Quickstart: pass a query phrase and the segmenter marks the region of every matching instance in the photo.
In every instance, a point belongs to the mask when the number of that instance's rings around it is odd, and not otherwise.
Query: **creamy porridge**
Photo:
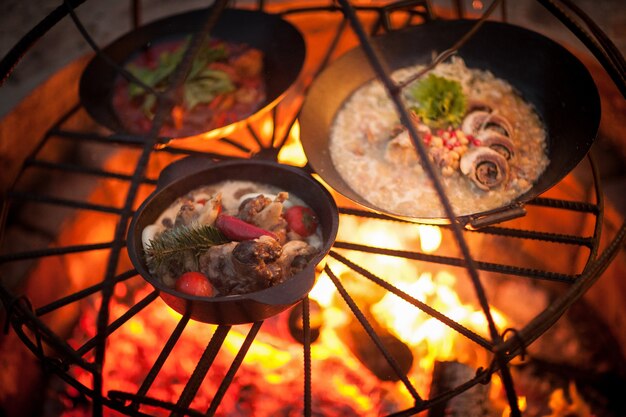
[[[469,69],[460,58],[439,65],[427,75],[403,90],[403,100],[413,111],[413,121],[428,151],[430,159],[438,169],[450,200],[457,215],[464,215],[486,211],[503,206],[530,189],[549,163],[546,153],[546,132],[535,110],[516,93],[510,84],[486,71]],[[438,196],[421,164],[407,131],[400,123],[393,104],[381,83],[377,79],[359,88],[346,101],[336,116],[331,129],[330,152],[336,169],[352,189],[372,204],[388,212],[411,217],[441,217],[445,216]],[[423,67],[415,66],[395,71],[392,75],[395,80],[405,79]]]

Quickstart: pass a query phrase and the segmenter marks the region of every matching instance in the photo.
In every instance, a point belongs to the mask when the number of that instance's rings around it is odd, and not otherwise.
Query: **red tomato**
[[[196,296],[211,297],[214,293],[214,289],[206,276],[199,272],[186,272],[177,279],[175,286],[176,290],[183,293]]]
[[[302,237],[307,237],[315,232],[319,223],[316,215],[312,209],[302,206],[293,206],[286,210],[284,215],[290,229],[292,230]]]

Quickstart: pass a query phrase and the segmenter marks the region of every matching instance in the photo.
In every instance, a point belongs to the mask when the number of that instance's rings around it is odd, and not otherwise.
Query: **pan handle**
[[[501,210],[499,210],[478,216],[470,216],[466,228],[475,230],[509,220],[522,217],[526,214],[526,210],[523,204],[519,203]]]
[[[430,7],[430,2],[425,2],[422,0],[403,0],[401,1],[393,2],[390,4],[383,7],[382,19],[382,23],[384,28],[386,32],[391,32],[394,30],[392,26],[390,15],[392,13],[395,11],[404,9],[409,10],[414,8],[417,6],[423,6],[425,9],[425,11],[419,13],[427,20],[433,20],[435,16],[431,6]]]
[[[172,163],[169,165],[161,172],[157,181],[157,189],[160,189],[168,185],[174,181],[182,177],[199,172],[214,164],[212,160],[205,157],[193,156],[188,156]]]

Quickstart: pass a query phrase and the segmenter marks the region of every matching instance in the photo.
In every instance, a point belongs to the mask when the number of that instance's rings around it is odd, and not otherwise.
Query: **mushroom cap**
[[[515,152],[515,146],[511,140],[508,137],[501,134],[494,130],[489,129],[480,132],[478,138],[481,142],[481,146],[487,147],[501,154],[505,159],[510,160],[514,156]]]
[[[512,137],[513,129],[509,121],[505,118],[495,113],[481,110],[476,110],[468,113],[463,120],[461,127],[462,131],[467,135],[477,136],[481,132],[486,130],[495,131],[505,136]]]
[[[495,188],[505,183],[508,179],[509,166],[504,156],[492,149],[485,146],[481,146],[473,148],[464,154],[460,160],[460,166],[461,172],[467,176],[476,186],[485,191]]]

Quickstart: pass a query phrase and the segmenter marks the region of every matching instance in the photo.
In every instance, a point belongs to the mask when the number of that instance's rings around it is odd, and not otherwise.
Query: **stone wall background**
[[[68,63],[82,55],[90,52],[90,48],[80,35],[71,20],[67,18],[61,21],[30,50],[12,74],[0,88],[0,118],[11,109],[30,91]],[[63,5],[63,0],[1,0],[0,5],[0,58],[4,56],[25,34],[55,8]],[[108,0],[104,1],[90,0],[78,7],[77,13],[88,30],[100,45],[106,45],[132,27],[129,15],[131,2],[127,0]],[[548,12],[535,0],[508,0],[506,4],[510,22],[532,28],[577,49],[584,50],[584,46],[574,37]],[[623,0],[575,0],[576,4],[590,15],[622,51],[626,51],[626,5]],[[142,21],[149,21],[166,15],[204,6],[211,1],[203,0],[142,0]],[[450,0],[433,0],[434,7],[449,7],[454,3]],[[358,0],[354,3],[387,3],[391,0]],[[472,1],[465,0],[465,11],[472,11]],[[271,4],[285,2],[285,0],[267,0]],[[253,0],[239,0],[237,4],[247,3]],[[477,3],[489,4],[488,0]]]

